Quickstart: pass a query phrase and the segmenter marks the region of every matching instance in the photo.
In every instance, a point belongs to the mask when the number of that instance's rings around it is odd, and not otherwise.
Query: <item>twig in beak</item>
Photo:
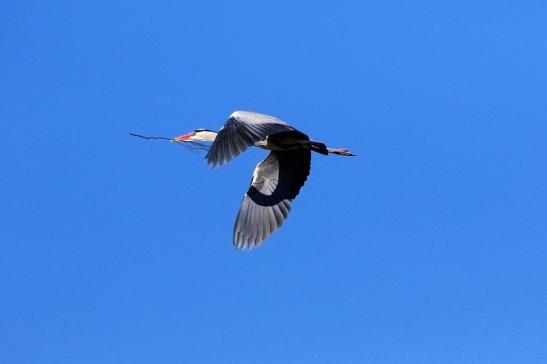
[[[145,139],[150,140],[152,139],[157,140],[167,140],[172,141],[172,138],[160,137],[155,137],[145,136],[133,133],[129,133],[129,135]]]
[[[197,152],[201,150],[206,151],[208,151],[210,147],[209,145],[195,141],[176,141],[172,138],[161,137],[149,136],[145,136],[133,133],[129,133],[129,135],[149,140],[167,140],[175,143],[178,145],[180,145],[193,152]]]

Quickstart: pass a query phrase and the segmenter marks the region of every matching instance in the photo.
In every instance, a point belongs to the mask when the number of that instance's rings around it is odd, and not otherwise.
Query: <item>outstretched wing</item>
[[[206,156],[208,164],[215,167],[223,165],[244,151],[255,143],[269,135],[281,132],[296,130],[284,122],[272,116],[253,112],[239,111],[235,111],[229,118],[217,135]]]
[[[233,240],[234,246],[238,249],[251,249],[258,246],[273,232],[281,226],[290,212],[292,200],[296,197],[304,184],[309,174],[311,159],[311,150],[299,149],[297,150],[271,152],[265,160],[258,164],[254,172],[250,188],[245,195],[235,222]]]

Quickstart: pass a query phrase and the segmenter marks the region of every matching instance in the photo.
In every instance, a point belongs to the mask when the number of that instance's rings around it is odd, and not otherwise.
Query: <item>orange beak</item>
[[[172,142],[182,142],[186,141],[195,134],[194,132],[190,132],[190,133],[185,134],[171,139]]]

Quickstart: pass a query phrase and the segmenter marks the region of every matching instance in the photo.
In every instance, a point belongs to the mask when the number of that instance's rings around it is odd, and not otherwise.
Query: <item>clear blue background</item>
[[[545,1],[387,1],[378,2],[138,1],[4,1],[0,13],[0,130],[1,140],[0,363],[547,363],[547,102],[547,6]],[[129,131],[172,137],[200,127],[218,129],[233,110],[252,110],[273,114],[333,147],[348,147],[360,155],[355,158],[314,156],[312,173],[285,226],[255,252],[238,252],[230,245],[233,222],[254,167],[267,153],[252,149],[221,169],[208,169],[202,157],[176,145],[128,137]]]

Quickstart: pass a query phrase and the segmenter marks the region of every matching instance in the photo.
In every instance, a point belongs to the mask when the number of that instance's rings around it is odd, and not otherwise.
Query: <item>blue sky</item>
[[[547,363],[547,174],[546,161],[547,109],[547,4],[543,1],[378,2],[343,1],[331,2],[78,1],[8,2],[2,3],[0,42],[1,219],[0,288],[0,363]],[[170,143],[148,142],[127,136],[129,132],[173,136],[201,127],[218,129],[233,110],[252,110],[276,115],[318,140],[359,153],[356,158],[314,156],[311,176],[295,202],[287,224],[258,250],[238,253],[231,245],[232,224],[256,163],[266,155],[263,150],[250,150],[219,170],[207,167],[202,157]]]

